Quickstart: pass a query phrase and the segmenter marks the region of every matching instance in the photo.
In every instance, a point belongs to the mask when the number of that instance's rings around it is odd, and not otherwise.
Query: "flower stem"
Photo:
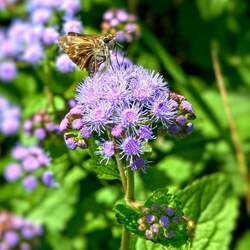
[[[124,167],[120,159],[118,154],[116,152],[115,154],[115,158],[117,166],[120,176],[123,188],[124,193],[126,194],[127,184],[126,175],[125,177]]]
[[[125,201],[130,204],[130,203],[134,201],[135,197],[134,186],[134,172],[128,168],[126,174],[126,183],[127,183],[125,195]],[[130,240],[130,234],[123,226],[122,232],[121,249],[122,250],[129,250]]]
[[[249,176],[248,169],[246,160],[245,156],[240,140],[238,131],[235,120],[233,116],[231,108],[228,100],[228,96],[225,84],[223,75],[221,71],[216,44],[214,43],[212,46],[211,54],[212,56],[212,61],[216,78],[223,103],[230,129],[232,141],[234,145],[236,156],[238,163],[239,171],[242,176],[244,188],[246,203],[247,211],[249,215],[250,213],[250,197]]]

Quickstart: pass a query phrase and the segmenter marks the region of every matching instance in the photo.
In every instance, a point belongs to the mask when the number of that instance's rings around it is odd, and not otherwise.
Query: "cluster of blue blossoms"
[[[183,219],[182,214],[178,214],[178,213],[174,208],[164,205],[153,204],[149,207],[144,207],[142,212],[142,216],[137,221],[139,230],[144,233],[145,237],[150,240],[157,241],[167,241],[179,237],[177,234],[179,232],[185,231],[187,225],[185,220]]]
[[[0,97],[0,133],[5,135],[8,136],[15,135],[17,132],[19,128],[20,124],[20,110],[18,106],[14,106],[9,103],[9,102],[5,97],[1,96]]]
[[[124,9],[110,9],[104,13],[103,18],[102,27],[102,31],[104,34],[109,33],[116,33],[116,40],[120,42],[125,42],[130,43],[135,39],[139,39],[141,34],[140,31],[140,26],[136,23],[137,17],[134,15],[129,13]]]
[[[101,155],[104,160],[108,160],[118,153],[125,162],[127,166],[134,170],[144,169],[146,165],[144,157],[148,142],[156,138],[159,129],[163,129],[170,134],[179,137],[184,137],[192,132],[192,119],[196,118],[191,105],[184,97],[169,91],[167,84],[161,75],[137,65],[132,65],[125,67],[113,67],[104,72],[98,72],[93,76],[88,78],[81,84],[77,87],[77,105],[71,109],[62,121],[60,125],[60,129],[64,134],[65,142],[70,149],[74,149],[78,147],[85,148],[90,137],[95,137],[98,141],[98,148],[97,153]]]
[[[4,176],[7,181],[12,182],[17,180],[22,179],[23,184],[24,188],[28,191],[33,191],[37,186],[39,182],[43,184],[48,187],[55,187],[58,185],[54,178],[53,172],[49,170],[50,159],[48,155],[38,146],[26,147],[19,145],[14,148],[12,152],[12,157],[17,161],[12,163],[8,164],[4,172]]]
[[[42,1],[34,0],[27,0],[26,3],[27,19],[16,18],[12,20],[11,25],[7,28],[0,28],[0,80],[7,82],[14,80],[18,71],[17,63],[24,63],[30,65],[39,65],[45,59],[47,52],[52,45],[58,43],[58,37],[60,33],[64,34],[71,31],[81,33],[83,28],[81,21],[77,19],[75,15],[80,9],[80,0],[46,0]],[[55,60],[55,65],[57,70],[64,73],[71,72],[76,67],[66,54],[60,54]],[[58,24],[63,21],[62,29]]]
[[[55,132],[59,132],[59,130],[58,125],[53,122],[51,117],[46,110],[41,110],[39,111],[29,119],[25,121],[23,126],[25,133],[29,136],[33,136],[33,135],[40,141],[44,140],[50,133]]]
[[[0,250],[10,250],[14,249],[25,250],[30,250],[35,249],[38,245],[39,241],[39,237],[43,236],[43,228],[39,225],[37,225],[28,220],[24,218],[8,212],[2,211],[0,214]]]

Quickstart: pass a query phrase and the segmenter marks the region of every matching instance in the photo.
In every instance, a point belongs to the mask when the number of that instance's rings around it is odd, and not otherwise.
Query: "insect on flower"
[[[92,76],[98,69],[100,65],[104,62],[106,62],[106,67],[110,66],[110,51],[114,48],[116,43],[115,40],[115,35],[111,34],[103,35],[93,35],[79,34],[74,32],[70,32],[66,35],[59,37],[59,45],[63,48],[64,52],[68,55],[73,62],[79,66],[82,71],[85,67]]]

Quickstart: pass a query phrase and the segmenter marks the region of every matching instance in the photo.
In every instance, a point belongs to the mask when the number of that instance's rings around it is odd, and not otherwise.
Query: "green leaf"
[[[237,215],[237,202],[236,198],[230,196],[231,192],[229,188],[229,183],[223,174],[215,174],[201,179],[195,182],[183,190],[178,192],[177,195],[183,204],[184,214],[196,224],[194,234],[192,245],[192,250],[227,250],[231,239],[231,233],[233,229]]]
[[[249,249],[250,243],[250,230],[248,230],[248,232],[247,230],[239,240],[236,245],[235,250],[245,250]]]
[[[187,250],[191,248],[187,245],[182,246],[177,248],[171,246],[165,247],[160,244],[155,243],[141,238],[137,238],[137,239],[134,244],[132,249],[135,250],[168,250]]]
[[[140,215],[139,211],[133,209],[124,203],[119,202],[115,207],[114,210],[116,214],[117,219],[120,224],[124,225],[127,230],[141,236],[144,234],[142,232],[138,230],[138,225],[137,221]]]
[[[220,15],[227,7],[229,3],[229,0],[198,0],[196,1],[201,17],[206,20],[214,18]]]

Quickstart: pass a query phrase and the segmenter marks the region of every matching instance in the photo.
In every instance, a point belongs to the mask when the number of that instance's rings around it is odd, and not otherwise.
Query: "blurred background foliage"
[[[163,136],[154,143],[150,158],[152,165],[145,174],[141,173],[136,176],[136,187],[137,199],[145,199],[155,188],[169,186],[173,191],[183,188],[194,180],[210,173],[221,172],[225,173],[231,184],[233,192],[240,200],[237,222],[232,237],[230,249],[241,250],[248,249],[250,240],[249,223],[245,207],[242,177],[239,170],[222,101],[215,79],[211,58],[211,42],[216,41],[218,45],[219,58],[225,79],[231,108],[238,128],[241,142],[249,165],[250,159],[250,135],[249,131],[250,117],[249,91],[250,87],[250,5],[248,0],[160,0],[156,1],[142,0],[117,1],[105,0],[83,0],[79,16],[83,23],[85,33],[99,33],[103,14],[108,8],[116,7],[128,9],[137,15],[141,26],[141,39],[129,45],[126,49],[127,56],[134,62],[162,73],[169,83],[170,89],[185,94],[194,107],[197,117],[193,134],[184,140],[178,140]],[[95,169],[87,152],[80,150],[68,151],[64,145],[62,136],[54,135],[43,145],[53,159],[53,168],[60,183],[60,189],[50,190],[40,187],[31,195],[20,188],[20,183],[7,184],[1,175],[0,180],[0,208],[20,214],[45,225],[46,231],[42,243],[41,249],[69,250],[96,249],[118,249],[120,242],[120,228],[115,219],[112,209],[113,205],[122,195],[119,182],[115,176],[109,176],[108,180],[101,180],[96,177]],[[67,111],[66,99],[74,96],[74,88],[86,74],[78,70],[66,76],[53,70],[48,75],[41,64],[40,68],[23,68],[13,84],[0,84],[0,92],[22,107],[22,120],[26,119],[38,110],[47,107],[47,95],[41,91],[46,83],[53,92],[55,109],[63,116]],[[10,160],[9,152],[18,139],[24,143],[31,144],[32,142],[20,133],[17,137],[0,137],[1,148],[0,175]],[[1,23],[6,26],[13,15],[24,15],[21,7],[13,13],[7,11],[1,13]]]

